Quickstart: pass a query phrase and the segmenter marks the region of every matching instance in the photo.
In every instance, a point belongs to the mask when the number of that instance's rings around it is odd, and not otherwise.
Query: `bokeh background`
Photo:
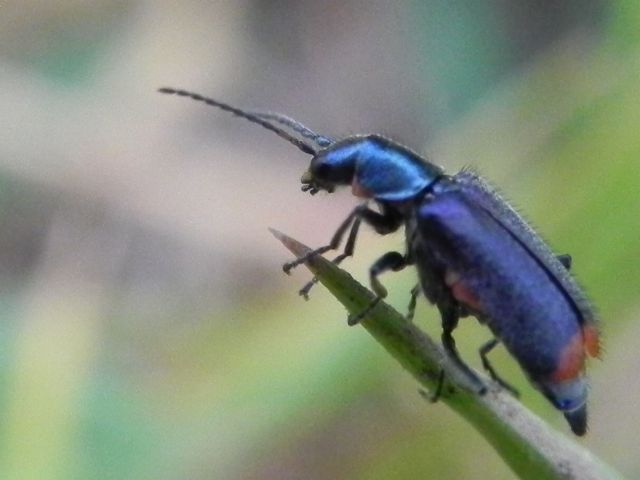
[[[640,194],[640,3],[634,0],[340,1],[237,0],[233,1],[0,1],[0,459],[1,479],[315,479],[512,478],[512,474],[471,427],[441,404],[429,405],[417,395],[415,382],[360,328],[347,328],[344,310],[319,286],[305,303],[296,292],[310,277],[303,269],[287,278],[279,267],[291,257],[266,230],[271,225],[313,246],[324,244],[356,201],[347,193],[311,197],[300,192],[299,179],[309,159],[271,133],[195,102],[156,94],[161,85],[187,88],[249,108],[285,112],[327,136],[379,131],[411,146],[451,171],[473,164],[531,218],[558,252],[573,254],[574,270],[598,306],[606,341],[603,360],[591,362],[591,431],[581,443],[631,478],[640,478],[640,381]],[[534,391],[502,348],[493,353],[494,364],[522,391],[522,401],[568,435],[562,416]],[[402,232],[383,239],[365,231],[346,269],[365,282],[368,264],[387,249],[402,249]],[[456,335],[466,358],[478,367],[476,350],[489,334],[472,319],[463,323]],[[415,272],[384,276],[392,304],[404,311]],[[437,314],[421,301],[416,321],[435,336],[439,331]]]

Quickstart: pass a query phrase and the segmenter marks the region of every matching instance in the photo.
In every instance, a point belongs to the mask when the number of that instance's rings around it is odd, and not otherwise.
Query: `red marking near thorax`
[[[364,198],[372,198],[373,196],[371,192],[363,187],[358,181],[356,177],[354,176],[352,183],[352,194],[357,197]]]

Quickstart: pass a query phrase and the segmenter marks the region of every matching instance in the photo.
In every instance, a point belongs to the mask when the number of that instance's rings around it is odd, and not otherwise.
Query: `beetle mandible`
[[[571,259],[569,255],[556,255],[526,221],[481,177],[466,168],[452,175],[402,145],[376,134],[350,136],[339,140],[317,134],[291,118],[276,113],[247,111],[185,90],[161,87],[160,92],[188,97],[229,112],[272,131],[312,157],[309,168],[302,177],[302,190],[314,194],[321,190],[331,192],[337,187],[350,186],[354,195],[363,199],[339,227],[328,245],[314,250],[310,256],[338,249],[345,235],[347,239],[343,253],[332,260],[337,264],[353,253],[360,223],[365,222],[380,234],[388,234],[404,226],[406,235],[406,252],[387,252],[370,266],[370,283],[378,301],[387,294],[378,278],[380,274],[413,265],[417,268],[422,294],[439,309],[442,321],[442,342],[449,355],[474,378],[473,372],[459,359],[452,333],[461,317],[472,315],[489,327],[495,337],[480,348],[482,364],[494,380],[510,388],[494,371],[486,356],[500,341],[516,360],[531,382],[564,415],[575,435],[584,435],[587,429],[587,400],[588,386],[585,370],[586,357],[599,355],[599,333],[593,308],[570,273]],[[308,256],[283,265],[286,272],[305,261]],[[313,280],[300,291],[305,297],[313,284]],[[354,324],[364,316],[364,312],[350,319]],[[419,289],[414,289],[411,296],[413,306]],[[369,208],[368,201],[373,201],[379,210]]]

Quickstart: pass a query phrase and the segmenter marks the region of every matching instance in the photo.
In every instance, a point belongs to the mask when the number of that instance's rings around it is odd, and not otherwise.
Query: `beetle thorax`
[[[442,174],[442,169],[426,161],[413,152],[392,141],[376,135],[372,135],[359,139],[355,173],[353,181],[354,193],[367,194],[377,200],[397,202],[409,201],[422,192]]]

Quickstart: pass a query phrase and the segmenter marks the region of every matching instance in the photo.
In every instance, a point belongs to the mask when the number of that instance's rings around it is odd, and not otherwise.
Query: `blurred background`
[[[301,193],[299,180],[310,159],[271,133],[202,104],[155,93],[161,85],[186,88],[248,108],[283,112],[328,136],[378,131],[411,146],[451,171],[473,164],[521,208],[559,253],[572,253],[574,270],[599,309],[606,343],[603,361],[591,361],[590,434],[580,442],[631,478],[640,477],[639,432],[640,302],[640,3],[633,0],[493,0],[315,1],[261,0],[161,2],[116,0],[72,1],[0,1],[0,442],[0,476],[4,479],[313,479],[514,478],[477,432],[441,404],[429,405],[418,396],[416,383],[360,328],[346,328],[346,312],[318,285],[307,303],[296,292],[311,277],[303,268],[287,278],[280,265],[291,258],[266,229],[271,225],[313,246],[324,245],[356,201],[347,193],[311,196]],[[529,386],[514,361],[500,348],[491,355],[500,372],[521,390],[522,402],[569,436],[563,417]],[[345,268],[365,282],[369,263],[388,249],[403,249],[402,232],[383,238],[366,231]],[[478,367],[477,348],[490,334],[470,319],[456,332],[464,357]],[[415,272],[384,276],[392,305],[405,312]],[[421,300],[416,321],[435,336],[440,331],[437,313]]]

